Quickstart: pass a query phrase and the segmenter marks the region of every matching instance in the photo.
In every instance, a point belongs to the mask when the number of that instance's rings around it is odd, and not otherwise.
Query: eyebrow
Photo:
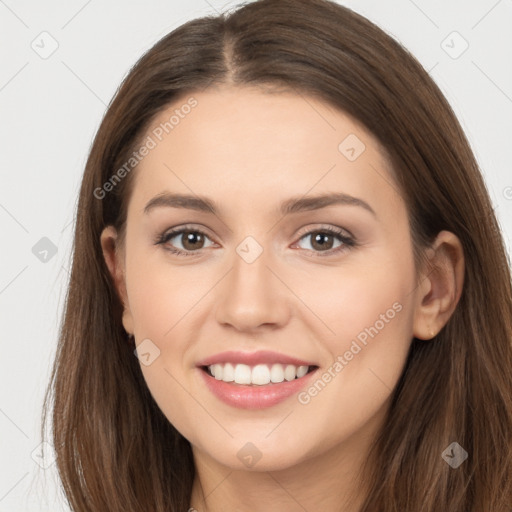
[[[370,205],[362,199],[343,193],[330,193],[320,195],[305,197],[293,197],[281,203],[279,211],[284,215],[296,213],[304,211],[313,211],[333,205],[345,205],[362,207],[368,211],[375,217],[377,217],[376,213]],[[206,197],[201,196],[164,192],[152,198],[146,205],[144,209],[144,213],[148,213],[152,210],[158,207],[167,207],[187,209],[209,213],[216,215],[220,212],[214,201]]]

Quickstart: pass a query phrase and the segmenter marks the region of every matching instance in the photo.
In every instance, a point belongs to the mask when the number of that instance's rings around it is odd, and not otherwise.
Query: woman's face
[[[283,469],[341,447],[357,452],[375,434],[403,368],[414,330],[417,293],[413,254],[406,208],[376,139],[354,120],[315,98],[287,93],[273,94],[250,88],[224,88],[188,95],[161,113],[145,136],[146,152],[134,171],[135,182],[128,209],[124,258],[120,263],[125,275],[126,310],[122,323],[135,335],[142,372],[152,395],[170,422],[191,442],[195,451],[229,468],[264,470]],[[215,360],[218,379],[207,374],[204,367]],[[171,201],[170,194],[187,195],[190,201]],[[199,200],[211,202],[214,213]],[[166,235],[182,228],[186,233]],[[326,195],[339,201],[316,198]]]

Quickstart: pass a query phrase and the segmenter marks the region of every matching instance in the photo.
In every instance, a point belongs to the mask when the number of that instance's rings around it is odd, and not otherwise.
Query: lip
[[[211,393],[224,403],[233,407],[244,409],[264,409],[279,404],[309,385],[313,377],[320,368],[317,367],[304,376],[291,381],[285,381],[261,386],[257,385],[244,385],[232,383],[228,383],[214,378],[202,368],[197,369],[205,383]]]
[[[275,363],[280,364],[289,364],[297,366],[319,366],[317,363],[304,361],[291,356],[271,351],[241,352],[242,351],[224,351],[226,352],[219,353],[200,361],[195,365],[198,367],[203,367],[218,363],[245,364],[250,366],[254,366],[258,364],[271,364]]]

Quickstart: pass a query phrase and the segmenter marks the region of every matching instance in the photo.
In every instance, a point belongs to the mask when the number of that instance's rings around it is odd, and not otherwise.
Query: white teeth
[[[223,381],[226,382],[234,382],[235,372],[233,365],[229,363],[224,364],[223,373]]]
[[[234,379],[235,383],[244,384],[251,384],[251,370],[250,366],[242,364],[237,364],[235,368]]]
[[[292,365],[287,365],[285,369],[284,370],[284,378],[288,381],[294,380],[296,376],[296,367]]]
[[[215,364],[212,369],[212,373],[216,380],[222,380],[223,376],[223,366],[219,364]]]
[[[267,365],[262,364],[255,366],[252,370],[252,384],[260,385],[264,385],[269,384],[271,380],[270,377],[270,371]]]
[[[306,366],[300,366],[297,370],[297,377],[300,378],[307,374],[308,370],[308,367]]]
[[[270,366],[265,364],[259,364],[253,367],[243,364],[236,364],[226,363],[224,364],[216,364],[208,366],[209,373],[217,380],[222,380],[225,382],[234,382],[238,384],[251,385],[266,385],[270,383],[282,383],[284,380],[289,381],[305,376],[308,372],[309,366],[301,366],[274,364]]]
[[[275,383],[279,383],[283,381],[284,381],[284,373],[283,368],[281,364],[275,364],[271,366],[270,374],[270,378],[271,382]]]

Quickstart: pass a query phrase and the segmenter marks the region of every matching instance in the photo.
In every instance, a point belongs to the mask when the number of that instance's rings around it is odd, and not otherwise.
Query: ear
[[[431,247],[427,250],[428,264],[420,277],[421,281],[416,291],[416,303],[413,330],[413,335],[417,338],[425,340],[433,338],[444,326],[451,316],[461,296],[464,279],[464,273],[465,265],[462,244],[456,235],[447,231],[441,231]]]
[[[126,272],[125,274],[124,248],[120,247],[118,235],[117,231],[113,226],[109,225],[102,232],[100,238],[101,245],[105,261],[113,280],[114,285],[124,309],[122,317],[122,322],[125,329],[128,334],[133,334],[133,319],[129,305],[126,287]]]

